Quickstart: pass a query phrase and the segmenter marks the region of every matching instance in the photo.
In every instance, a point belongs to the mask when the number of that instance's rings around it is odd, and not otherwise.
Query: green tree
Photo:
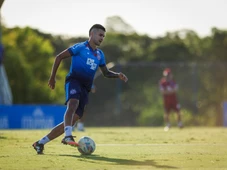
[[[60,68],[57,78],[59,80],[54,93],[47,87],[49,75],[51,70],[54,57],[54,53],[53,48],[49,40],[37,35],[37,33],[30,28],[20,28],[16,27],[12,29],[3,28],[3,43],[5,47],[5,58],[4,62],[8,76],[10,85],[13,93],[14,103],[53,103],[64,102],[63,98],[64,90],[63,86],[64,82],[64,77],[66,73],[63,69]],[[62,99],[58,97],[62,95]]]
[[[128,34],[132,34],[136,32],[134,28],[123,20],[121,17],[117,16],[110,16],[112,17],[107,17],[105,22],[105,26],[108,32],[115,33]]]

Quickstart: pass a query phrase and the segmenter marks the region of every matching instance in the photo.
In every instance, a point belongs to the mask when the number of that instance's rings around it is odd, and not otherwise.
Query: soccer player
[[[166,68],[163,72],[163,78],[160,80],[159,84],[160,90],[163,96],[164,107],[165,111],[164,116],[164,120],[166,125],[164,129],[166,131],[168,131],[170,127],[169,115],[172,110],[176,112],[177,116],[178,123],[178,127],[181,128],[183,127],[181,119],[180,104],[178,103],[177,96],[178,85],[176,83],[173,78],[173,75],[170,68]]]
[[[99,67],[103,75],[108,78],[118,78],[127,83],[128,78],[124,74],[120,72],[119,73],[109,70],[106,66],[105,57],[103,52],[96,47],[100,46],[104,39],[106,30],[103,26],[99,24],[94,24],[89,30],[89,38],[87,41],[78,43],[66,49],[57,55],[54,62],[48,84],[51,89],[55,89],[55,79],[58,67],[63,59],[70,57],[72,58],[71,63],[70,69],[65,81],[65,85],[66,101],[67,108],[64,115],[64,121],[53,128],[48,134],[32,145],[38,154],[42,154],[44,149],[44,145],[64,133],[64,138],[62,139],[62,143],[68,145],[77,147],[79,145],[74,140],[72,133],[72,127],[76,121],[82,118],[85,106],[88,102],[88,96],[92,86],[94,77],[96,72]]]

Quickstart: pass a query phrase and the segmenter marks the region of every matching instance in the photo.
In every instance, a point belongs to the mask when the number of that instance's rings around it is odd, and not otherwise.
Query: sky
[[[10,28],[17,26],[22,27],[28,26],[44,32],[57,35],[78,36],[88,36],[88,31],[91,26],[96,23],[104,25],[107,17],[116,16],[120,16],[125,22],[133,27],[138,34],[146,34],[152,37],[163,36],[168,32],[172,32],[183,29],[191,29],[201,36],[206,36],[211,34],[211,28],[215,27],[221,29],[227,30],[227,0],[5,0],[1,9],[1,15],[3,19],[3,23]]]

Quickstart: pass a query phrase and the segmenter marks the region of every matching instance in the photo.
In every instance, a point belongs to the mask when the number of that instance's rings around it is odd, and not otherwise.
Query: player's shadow
[[[126,159],[116,158],[112,158],[96,155],[85,155],[87,156],[79,155],[70,155],[62,154],[58,156],[66,156],[80,158],[80,161],[96,160],[99,161],[110,162],[115,163],[121,165],[128,165],[132,166],[133,165],[148,166],[152,166],[157,168],[161,168],[178,169],[177,167],[165,165],[159,165],[153,160],[147,160],[141,161]]]

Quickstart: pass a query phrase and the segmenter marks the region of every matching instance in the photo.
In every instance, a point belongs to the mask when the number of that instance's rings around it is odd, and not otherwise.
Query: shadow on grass
[[[110,162],[115,163],[121,165],[130,165],[130,166],[134,165],[149,166],[153,166],[157,168],[165,168],[174,169],[178,169],[177,167],[165,165],[159,165],[153,160],[147,160],[141,161],[126,159],[116,158],[112,158],[96,155],[82,156],[84,155],[71,155],[61,154],[58,156],[64,156],[80,158],[80,161],[84,161],[91,160]]]
[[[7,137],[1,136],[0,135],[0,140],[3,139],[7,139]]]

